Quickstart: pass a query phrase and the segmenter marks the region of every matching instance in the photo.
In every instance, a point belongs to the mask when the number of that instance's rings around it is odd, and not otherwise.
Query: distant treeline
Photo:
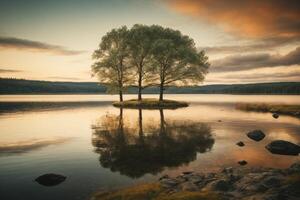
[[[14,79],[0,78],[0,94],[91,94],[106,93],[106,87],[102,85],[95,82],[62,82],[40,81],[29,80],[19,79]],[[277,82],[275,83],[265,83],[243,84],[237,84],[227,85],[223,84],[215,85],[194,86],[182,87],[167,87],[165,93],[174,94],[300,94],[300,82]],[[143,90],[143,94],[159,94],[159,87],[151,87]],[[128,87],[127,93],[134,94],[139,90],[135,87]]]

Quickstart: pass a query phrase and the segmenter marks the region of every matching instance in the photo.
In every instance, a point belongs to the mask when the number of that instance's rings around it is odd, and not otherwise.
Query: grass
[[[95,194],[91,199],[92,200],[216,200],[220,199],[215,193],[209,192],[187,192],[183,191],[174,193],[167,193],[165,189],[161,187],[158,183],[151,183],[147,184],[143,184],[135,186],[114,191],[108,192],[100,192]]]
[[[267,112],[275,113],[280,114],[289,115],[297,117],[300,117],[300,105],[291,105],[277,104],[273,104],[255,103],[240,103],[236,105],[237,110],[238,109],[248,111]]]
[[[185,102],[181,101],[167,100],[159,101],[158,99],[150,98],[145,98],[140,101],[136,99],[133,99],[121,102],[115,102],[112,104],[116,107],[129,108],[139,108],[152,109],[156,109],[165,108],[174,109],[182,107],[187,107],[189,104]]]

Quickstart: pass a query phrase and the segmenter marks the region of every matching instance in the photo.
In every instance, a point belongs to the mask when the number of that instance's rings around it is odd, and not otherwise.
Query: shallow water
[[[6,95],[0,96],[1,103],[8,102],[90,102],[101,101],[96,104],[83,103],[76,106],[67,103],[54,107],[29,108],[17,113],[14,109],[0,111],[0,199],[85,199],[96,190],[118,187],[154,180],[163,174],[175,175],[183,171],[191,170],[200,171],[214,171],[226,166],[238,166],[237,161],[246,160],[249,166],[260,166],[280,168],[284,168],[296,161],[300,161],[299,156],[285,156],[272,154],[266,150],[264,146],[274,139],[283,139],[300,144],[300,120],[289,116],[281,116],[277,119],[273,118],[271,114],[240,111],[235,109],[235,102],[254,102],[300,104],[300,96],[260,95],[183,95],[167,95],[167,98],[188,101],[192,104],[189,107],[175,110],[149,110],[119,109],[111,106],[110,101],[117,100],[117,96],[105,95]],[[53,187],[45,187],[33,181],[37,176],[52,172],[67,176],[66,181]],[[266,137],[260,142],[255,142],[246,137],[246,133],[255,129],[261,129],[266,133]],[[246,147],[239,147],[234,144],[239,141],[243,141]],[[134,98],[134,95],[127,95],[126,99]]]

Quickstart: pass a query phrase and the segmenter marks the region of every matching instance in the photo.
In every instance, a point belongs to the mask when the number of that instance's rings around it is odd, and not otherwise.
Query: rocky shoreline
[[[300,198],[300,162],[299,162],[286,169],[258,168],[231,168],[233,167],[226,168],[217,173],[211,173],[205,174],[190,172],[186,172],[176,177],[172,178],[167,176],[161,177],[159,181],[162,187],[166,189],[169,193],[174,193],[182,191],[188,191],[192,192],[197,191],[212,191],[217,193],[223,199],[256,199],[281,200],[288,199],[295,200]]]
[[[153,199],[157,200],[164,199],[164,200],[171,199],[214,199],[229,200],[233,199],[246,200],[295,200],[300,199],[300,162],[296,162],[287,169],[259,168],[238,167],[234,168],[233,167],[225,168],[216,173],[208,173],[184,172],[180,175],[176,177],[170,177],[167,175],[160,177],[157,183],[143,185],[139,185],[129,188],[108,192],[103,192],[95,194],[92,198],[93,200],[100,199],[108,200],[111,199],[129,199],[133,200],[138,199]]]

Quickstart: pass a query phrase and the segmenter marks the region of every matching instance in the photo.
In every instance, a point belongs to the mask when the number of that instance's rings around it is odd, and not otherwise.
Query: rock
[[[235,144],[241,147],[245,146],[245,144],[241,141]]]
[[[255,130],[248,132],[247,135],[249,138],[253,140],[258,141],[262,140],[265,136],[265,134],[260,130]]]
[[[226,168],[225,168],[221,171],[224,173],[232,173],[233,171],[233,167],[228,167]]]
[[[181,173],[184,175],[192,174],[194,172],[192,171],[185,171]]]
[[[212,187],[214,190],[221,191],[228,191],[230,187],[228,182],[224,180],[218,180],[212,183]]]
[[[204,179],[204,175],[202,174],[195,174],[189,178],[189,182],[191,182],[197,185],[197,184],[201,184],[202,183]]]
[[[228,177],[228,181],[232,183],[237,181],[242,177],[240,175],[230,174]]]
[[[206,179],[210,179],[214,178],[216,174],[212,172],[207,174],[206,175]]]
[[[243,166],[247,164],[247,161],[243,160],[239,161],[238,160],[238,164],[242,165]]]
[[[290,171],[295,172],[299,172],[300,174],[300,162],[295,162],[297,163],[292,164],[289,168]]]
[[[47,186],[54,186],[59,184],[63,182],[64,180],[65,182],[66,177],[62,175],[56,174],[55,174],[49,173],[51,174],[46,174],[42,175],[35,179],[35,181],[42,185]]]
[[[168,175],[164,175],[160,177],[159,180],[166,179],[164,178],[169,178],[169,176]]]
[[[222,120],[218,120],[218,122],[222,122]]]
[[[299,155],[300,151],[300,146],[287,141],[281,140],[276,140],[274,141],[273,141],[266,146],[266,150],[267,148],[271,153],[275,154],[286,155]]]
[[[277,119],[279,116],[279,114],[275,113],[273,113],[272,117],[273,115],[273,118]]]
[[[160,182],[163,187],[168,188],[173,187],[179,184],[178,183],[178,182],[170,178],[164,178],[166,179],[162,179]]]
[[[182,184],[181,183],[181,187],[182,191],[192,191],[190,192],[194,191],[197,191],[198,189],[198,187],[194,184],[190,182],[186,182]]]
[[[279,175],[273,175],[275,176],[270,176],[263,179],[261,184],[267,188],[277,187],[280,186],[282,182],[282,177],[281,179]]]
[[[245,188],[245,190],[247,190],[249,192],[254,194],[257,193],[265,192],[268,188],[263,185],[263,184],[258,183],[254,183],[249,185],[248,184]]]
[[[188,179],[183,176],[177,176],[175,179],[178,183],[182,183],[188,181]]]

